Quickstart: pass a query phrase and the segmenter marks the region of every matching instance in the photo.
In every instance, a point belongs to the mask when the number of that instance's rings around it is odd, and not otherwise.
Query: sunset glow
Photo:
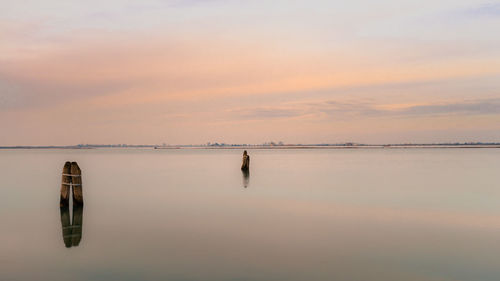
[[[500,3],[469,1],[382,1],[374,7],[355,1],[273,1],[179,1],[93,1],[77,2],[42,1],[3,2],[0,16],[0,145],[67,145],[80,143],[183,144],[200,144],[212,141],[231,143],[261,143],[272,140],[288,143],[335,143],[351,141],[369,143],[497,141],[500,137]]]

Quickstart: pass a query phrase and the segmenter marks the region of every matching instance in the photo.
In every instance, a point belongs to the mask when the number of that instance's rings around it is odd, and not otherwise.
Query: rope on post
[[[62,185],[78,186],[81,186],[81,184],[67,183],[62,183]]]

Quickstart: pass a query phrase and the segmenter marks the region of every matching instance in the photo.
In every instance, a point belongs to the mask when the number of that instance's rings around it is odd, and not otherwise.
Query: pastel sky
[[[78,1],[0,0],[0,145],[68,145],[82,143],[177,144],[200,144],[208,142],[245,143],[261,143],[273,140],[288,143],[337,143],[342,142],[385,143],[469,141],[500,141],[500,1],[425,0],[335,1],[308,0],[304,1],[183,0],[143,1],[94,0]]]

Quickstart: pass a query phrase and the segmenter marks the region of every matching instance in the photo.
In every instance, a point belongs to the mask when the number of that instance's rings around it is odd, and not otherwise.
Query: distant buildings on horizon
[[[134,144],[83,144],[64,146],[0,146],[0,149],[10,149],[14,148],[23,149],[35,148],[44,149],[58,148],[75,149],[106,148],[236,148],[240,147],[247,148],[270,148],[274,147],[278,148],[295,147],[293,148],[308,147],[418,147],[441,146],[500,146],[500,142],[456,142],[434,143],[411,143],[389,144],[367,144],[351,142],[330,144],[331,143],[309,144],[286,144],[281,141],[278,142],[270,141],[262,144],[231,144],[215,142],[208,142],[204,144],[175,145],[171,145],[164,143],[162,145]]]

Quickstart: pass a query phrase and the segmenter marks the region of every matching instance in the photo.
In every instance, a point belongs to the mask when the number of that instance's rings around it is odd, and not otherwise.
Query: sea
[[[114,148],[107,149],[0,149],[0,281],[46,280],[99,281],[127,280],[226,281],[262,280],[311,281],[316,280],[383,281],[500,281],[500,148],[355,148],[333,149],[247,149],[251,159],[249,173],[240,171],[243,149],[180,149]],[[66,161],[76,161],[82,172],[83,208],[71,203],[68,208],[60,208],[59,199],[63,167]]]

